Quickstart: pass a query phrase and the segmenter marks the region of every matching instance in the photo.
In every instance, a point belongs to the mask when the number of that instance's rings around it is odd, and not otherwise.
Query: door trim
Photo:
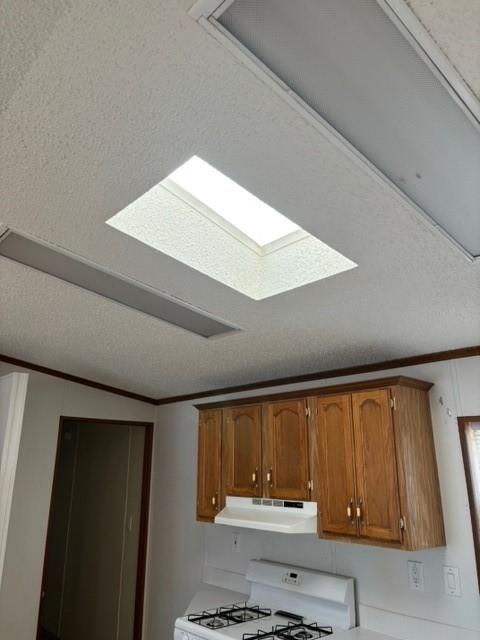
[[[60,416],[57,440],[54,473],[50,499],[47,534],[44,552],[43,568],[37,624],[37,640],[41,640],[40,629],[40,615],[43,591],[45,586],[46,570],[46,555],[52,532],[53,496],[58,480],[58,466],[60,450],[60,436],[65,425],[70,422],[79,422],[85,424],[100,424],[106,427],[125,426],[139,426],[145,428],[140,517],[140,523],[138,547],[133,636],[132,640],[142,640],[146,574],[146,562],[147,558],[150,494],[154,423],[143,421],[87,418],[71,416]]]

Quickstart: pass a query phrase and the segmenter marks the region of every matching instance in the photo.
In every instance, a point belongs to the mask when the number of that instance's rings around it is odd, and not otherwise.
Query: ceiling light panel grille
[[[7,258],[28,266],[116,302],[201,336],[209,338],[237,330],[235,327],[216,319],[193,308],[171,299],[139,283],[109,272],[91,263],[86,262],[75,255],[10,231],[3,236],[0,242],[0,257]]]
[[[217,19],[224,29],[330,125],[419,207],[438,226],[474,257],[480,255],[480,132],[375,0],[303,0],[300,4],[288,0],[236,0],[225,3],[226,9]]]

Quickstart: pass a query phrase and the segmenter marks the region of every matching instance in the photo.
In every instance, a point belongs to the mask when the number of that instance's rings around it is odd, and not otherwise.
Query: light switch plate
[[[409,588],[412,590],[424,592],[424,580],[423,563],[418,561],[408,561],[408,570]]]
[[[447,566],[443,566],[444,583],[445,593],[451,596],[462,597],[459,572],[459,570],[457,567]]]

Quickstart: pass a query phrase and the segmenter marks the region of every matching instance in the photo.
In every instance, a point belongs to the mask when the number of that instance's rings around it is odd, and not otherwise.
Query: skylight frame
[[[260,255],[265,255],[304,238],[309,235],[293,221],[218,169],[199,156],[195,154],[169,174],[159,185],[183,201],[239,240]],[[235,207],[225,206],[224,197],[217,198],[218,209],[214,208],[210,194],[218,191],[221,195],[226,193],[236,195],[237,199],[244,202],[245,208],[248,213],[258,210],[259,217],[267,217],[274,228],[278,216],[280,226],[286,226],[294,229],[281,235],[273,232],[273,239],[268,242],[260,243],[257,229],[249,234],[247,229],[250,225],[236,224],[231,213],[237,214],[236,218],[243,217],[243,211],[235,211]],[[210,181],[203,200],[197,190],[205,191],[203,182],[198,184],[198,171],[205,181]],[[265,225],[260,230],[260,237],[265,234]],[[246,218],[248,223],[248,214]]]
[[[402,203],[406,202],[417,215],[419,219],[450,242],[469,262],[480,262],[480,254],[472,253],[465,247],[431,215],[419,205],[315,110],[308,105],[298,94],[257,57],[227,29],[219,22],[219,18],[236,0],[197,0],[187,13],[195,20],[214,38],[258,77],[308,122],[377,182],[390,188],[393,196]],[[480,131],[480,102],[467,86],[462,78],[403,0],[375,0],[378,4],[444,87],[474,126]]]
[[[246,234],[193,195],[168,177],[161,181],[160,185],[172,194],[182,200],[200,214],[207,218],[246,246],[260,256],[264,256],[305,238],[309,236],[308,232],[300,228],[263,246],[258,244]]]

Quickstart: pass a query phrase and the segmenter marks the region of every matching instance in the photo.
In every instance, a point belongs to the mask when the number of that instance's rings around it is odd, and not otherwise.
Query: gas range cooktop
[[[251,560],[245,576],[250,585],[250,592],[248,601],[241,600],[231,605],[227,596],[241,595],[230,591],[212,587],[200,591],[194,599],[200,606],[227,605],[188,614],[175,621],[174,640],[316,640],[329,637],[336,638],[338,630],[355,627],[354,579],[309,569],[300,568],[264,560]]]
[[[191,622],[210,629],[220,629],[242,623],[254,621],[262,618],[271,616],[272,613],[270,609],[264,608],[254,605],[249,605],[246,603],[242,605],[235,604],[188,615],[187,619]]]
[[[316,623],[306,623],[301,616],[277,610],[273,616],[271,609],[247,603],[242,604],[234,604],[187,615],[187,621],[213,631],[217,631],[237,625],[267,619],[264,626],[255,630],[247,631],[237,636],[243,640],[279,640],[283,639],[306,640],[315,640],[333,634],[332,628],[327,626],[321,626]],[[272,621],[278,621],[280,617],[291,618],[295,621],[287,621],[283,624],[277,624],[271,625]]]
[[[269,631],[264,630],[260,630],[256,633],[244,633],[241,640],[267,640],[284,639],[307,640],[314,640],[328,636],[333,634],[333,629],[330,627],[322,627],[315,623],[310,624],[296,623],[289,623],[286,625],[277,625]]]

